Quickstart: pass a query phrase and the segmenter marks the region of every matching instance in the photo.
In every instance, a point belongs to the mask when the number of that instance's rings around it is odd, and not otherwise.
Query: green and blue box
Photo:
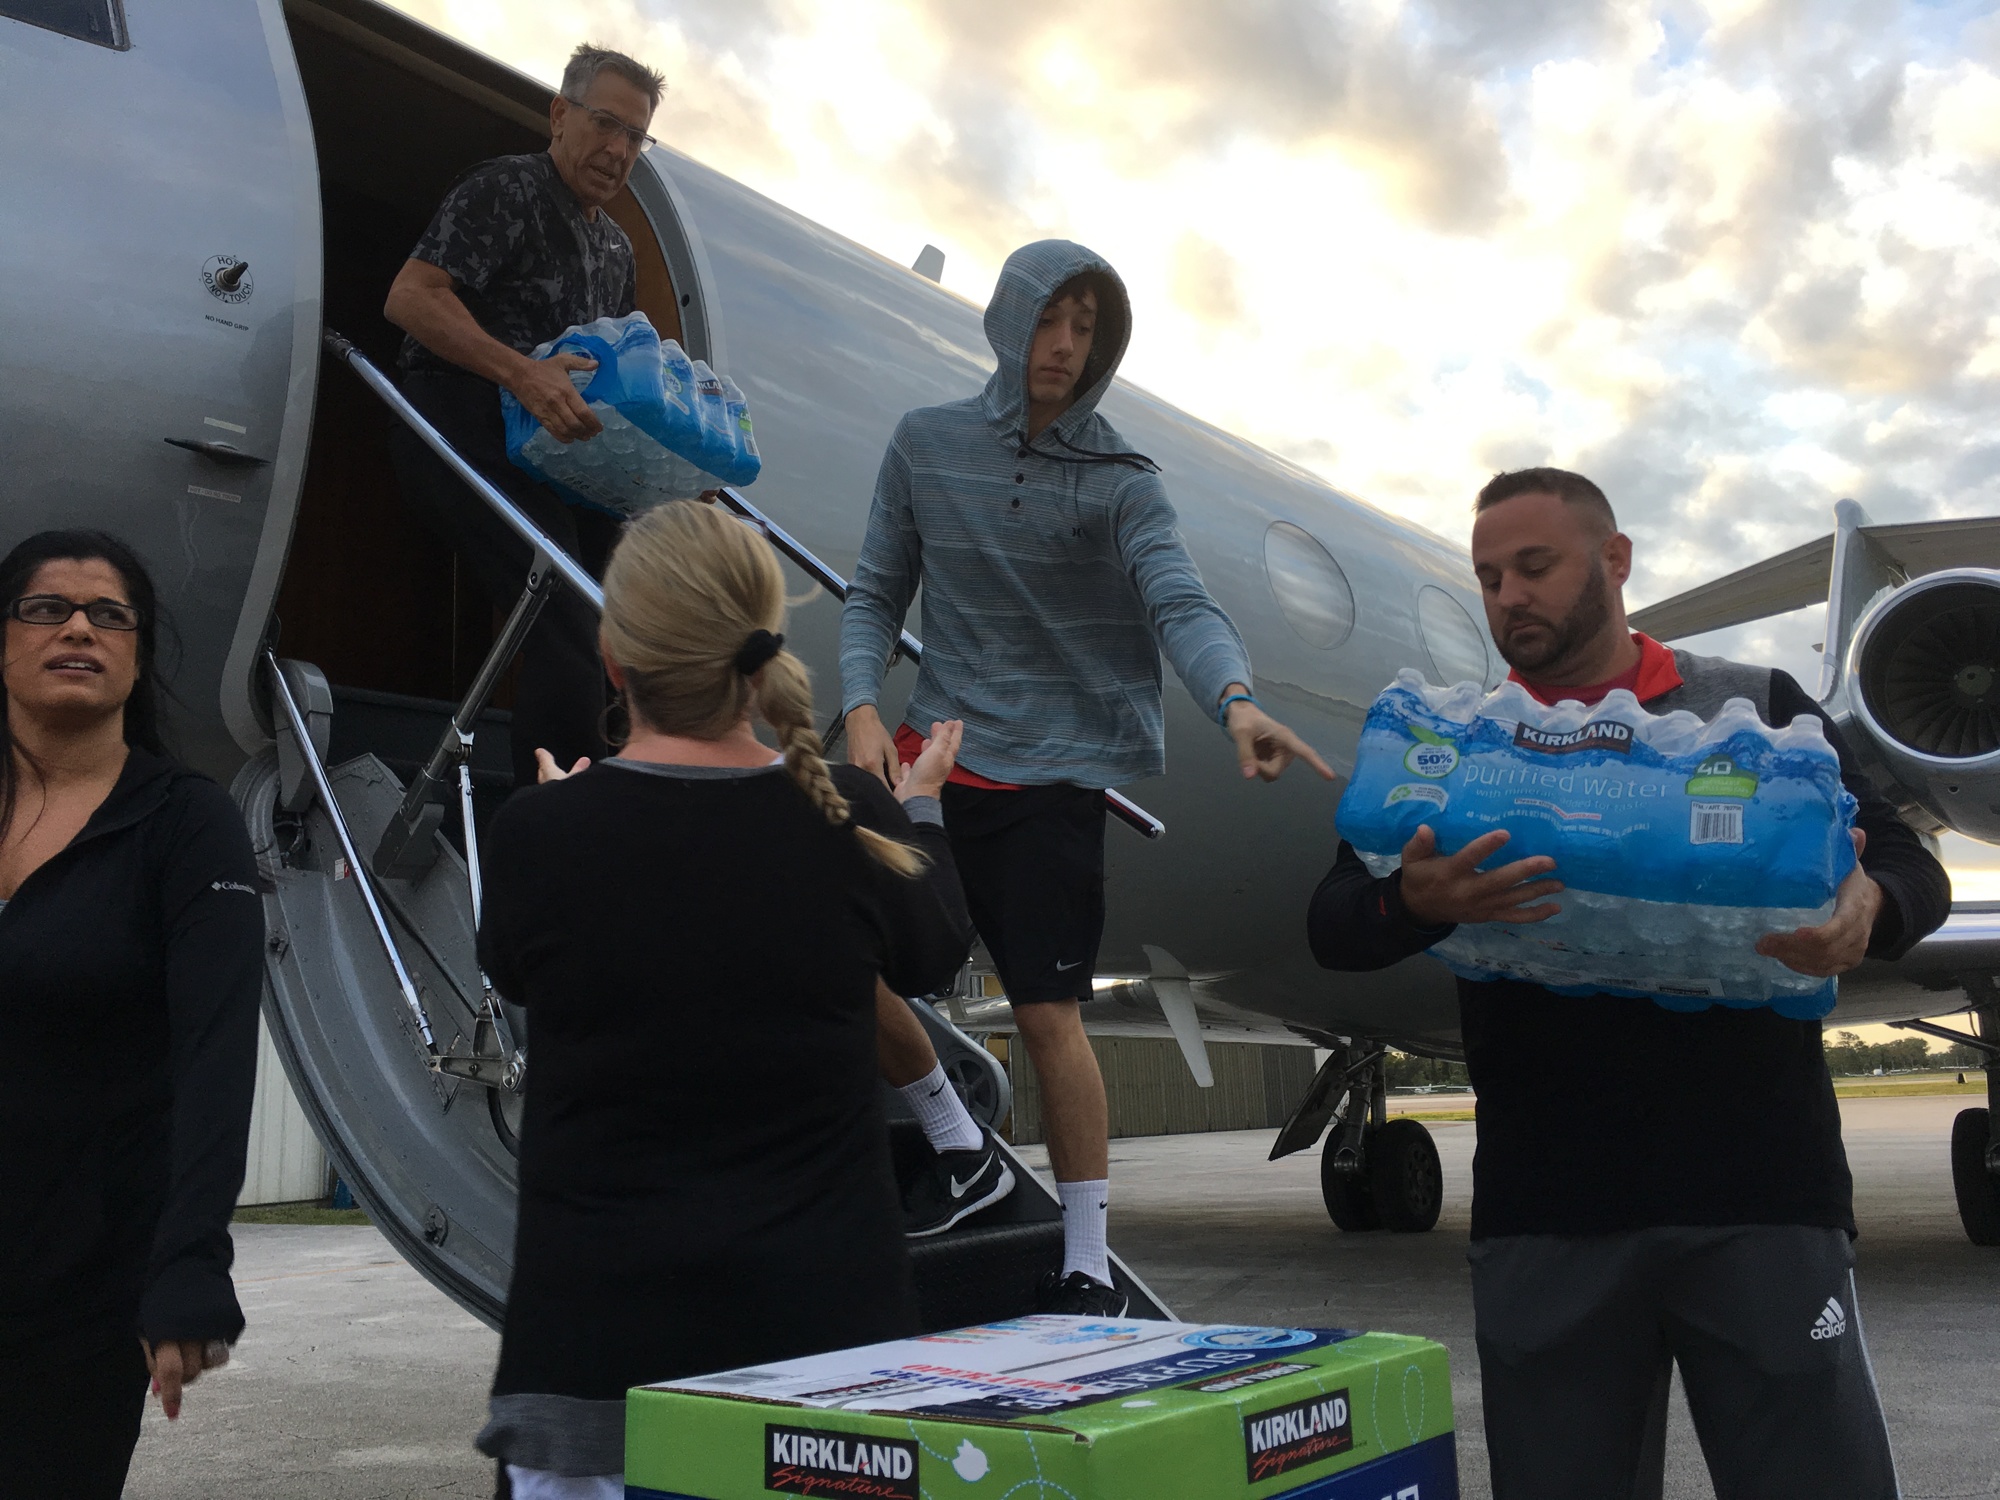
[[[1456,1500],[1458,1492],[1446,1350],[1428,1340],[1386,1333],[1050,1316],[1030,1317],[636,1389],[627,1397],[627,1500],[761,1500],[773,1494],[867,1500],[1277,1500]]]

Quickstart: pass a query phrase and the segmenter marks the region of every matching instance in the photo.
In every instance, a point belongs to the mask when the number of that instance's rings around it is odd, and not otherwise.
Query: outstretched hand
[[[1246,700],[1239,700],[1229,706],[1226,723],[1244,778],[1259,777],[1268,782],[1276,780],[1293,760],[1302,760],[1314,768],[1323,780],[1334,780],[1334,773],[1310,745],[1286,726],[1271,718],[1257,705]]]
[[[1483,873],[1477,867],[1504,846],[1511,836],[1504,830],[1495,830],[1469,842],[1454,855],[1439,855],[1434,832],[1429,825],[1421,825],[1402,850],[1400,893],[1405,910],[1419,926],[1489,922],[1534,923],[1558,914],[1559,903],[1534,904],[1563,890],[1561,881],[1543,878],[1555,869],[1555,861],[1549,856],[1531,856]]]
[[[1857,967],[1865,956],[1883,900],[1882,888],[1857,864],[1836,892],[1834,911],[1826,923],[1816,927],[1800,927],[1789,933],[1771,933],[1758,940],[1756,952],[1777,959],[1794,971],[1814,977],[1834,977]],[[1851,832],[1857,860],[1866,846],[1866,833],[1858,829]]]
[[[589,757],[579,757],[567,771],[560,768],[549,751],[538,747],[535,752],[537,771],[537,784],[545,784],[567,778],[586,769],[591,763]]]
[[[963,721],[933,722],[931,736],[926,739],[917,760],[908,766],[898,766],[895,794],[900,802],[921,796],[938,797],[953,767],[963,738]]]

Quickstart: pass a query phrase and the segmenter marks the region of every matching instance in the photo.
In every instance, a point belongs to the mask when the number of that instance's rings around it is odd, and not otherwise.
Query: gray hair
[[[575,49],[563,73],[560,91],[564,97],[580,101],[599,75],[608,71],[624,79],[648,95],[652,107],[656,110],[664,92],[666,80],[663,74],[620,52],[583,43]]]

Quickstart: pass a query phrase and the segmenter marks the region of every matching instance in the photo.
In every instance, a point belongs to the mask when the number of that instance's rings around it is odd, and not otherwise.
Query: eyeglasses
[[[607,139],[621,134],[632,147],[639,149],[658,144],[655,137],[636,127],[630,126],[606,110],[589,106],[571,96],[560,96],[569,104],[585,113],[598,136]]]
[[[135,631],[141,626],[140,610],[129,604],[105,597],[80,604],[60,595],[29,595],[15,599],[6,609],[7,616],[26,624],[47,627],[65,625],[79,610],[84,613],[89,623],[100,628],[115,631]]]

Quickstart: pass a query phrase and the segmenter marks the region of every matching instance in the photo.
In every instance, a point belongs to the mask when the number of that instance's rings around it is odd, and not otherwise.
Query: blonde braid
[[[851,806],[835,785],[825,762],[823,742],[810,723],[811,701],[809,679],[802,663],[788,652],[782,651],[757,674],[760,707],[778,737],[788,775],[832,826],[852,826],[855,835],[872,857],[901,876],[915,876],[927,862],[919,851],[875,831],[853,824]]]

